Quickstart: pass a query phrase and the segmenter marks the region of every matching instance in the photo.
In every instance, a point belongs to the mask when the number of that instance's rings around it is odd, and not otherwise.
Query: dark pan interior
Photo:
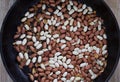
[[[6,69],[14,81],[15,82],[29,82],[29,78],[24,74],[27,73],[27,69],[23,70],[24,72],[24,73],[21,71],[16,62],[16,55],[17,53],[13,47],[12,44],[14,42],[13,37],[17,30],[16,26],[20,24],[20,20],[29,7],[38,1],[40,0],[18,0],[11,9],[8,13],[4,21],[1,32],[1,41],[0,39],[1,47],[1,51],[3,62],[6,68]],[[111,76],[117,65],[119,58],[119,44],[120,46],[119,28],[115,18],[111,11],[108,7],[104,2],[103,0],[78,0],[79,2],[82,1],[93,8],[93,9],[97,11],[98,16],[102,17],[103,20],[104,18],[104,23],[106,27],[106,31],[108,39],[107,38],[108,44],[108,51],[109,55],[107,61],[108,59],[108,63],[107,66],[105,70],[94,82],[107,82],[108,80]]]

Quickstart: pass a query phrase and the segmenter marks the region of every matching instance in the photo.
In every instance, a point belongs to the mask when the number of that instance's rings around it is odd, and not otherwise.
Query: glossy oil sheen
[[[30,82],[27,76],[25,74],[29,71],[25,68],[24,67],[23,73],[18,66],[16,59],[16,57],[17,53],[13,47],[12,42],[13,44],[14,40],[13,38],[17,30],[17,26],[20,25],[20,21],[29,7],[39,1],[40,0],[18,0],[13,6],[8,13],[3,23],[2,29],[1,32],[0,44],[1,49],[1,53],[4,64],[6,68],[6,69],[11,77],[14,81],[15,82]],[[107,82],[113,73],[117,65],[119,58],[119,54],[120,38],[120,34],[118,25],[116,20],[113,14],[109,8],[105,3],[103,0],[77,0],[80,2],[85,3],[90,6],[95,10],[97,11],[97,15],[101,17],[104,19],[104,23],[106,27],[106,31],[108,39],[107,38],[108,44],[108,52],[109,54],[107,59],[107,63],[108,63],[106,68],[104,72],[96,79],[95,80],[94,82]]]

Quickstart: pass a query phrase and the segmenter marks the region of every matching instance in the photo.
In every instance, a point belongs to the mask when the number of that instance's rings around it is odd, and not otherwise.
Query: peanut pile
[[[18,53],[16,58],[19,66],[22,70],[25,66],[29,69],[29,73],[27,74],[32,82],[91,82],[101,74],[104,70],[106,66],[106,59],[108,54],[107,51],[107,37],[105,33],[105,28],[102,19],[96,15],[96,11],[95,11],[90,7],[75,0],[40,0],[39,2],[34,5],[26,12],[24,16],[21,20],[21,24],[17,27],[17,31],[14,37],[15,42],[13,44],[14,47]]]

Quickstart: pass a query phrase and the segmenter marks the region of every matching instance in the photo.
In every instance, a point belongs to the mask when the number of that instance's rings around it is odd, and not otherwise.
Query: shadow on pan
[[[1,28],[0,46],[2,59],[5,67],[7,71],[13,80],[15,82],[30,82],[30,81],[27,76],[28,75],[24,75],[29,71],[26,68],[22,71],[21,71],[16,62],[16,55],[17,53],[13,47],[12,44],[14,41],[13,37],[17,30],[17,26],[20,24],[20,20],[29,7],[38,2],[40,0],[17,0],[9,11],[3,23],[2,30]],[[104,23],[106,27],[106,31],[108,39],[107,38],[108,44],[108,52],[109,54],[107,60],[107,66],[105,70],[98,78],[93,81],[96,82],[107,82],[109,80],[113,73],[116,67],[119,60],[119,56],[120,36],[119,27],[117,22],[113,14],[109,8],[105,3],[103,0],[77,0],[80,2],[85,3],[90,6],[95,10],[97,11],[97,15],[101,17],[104,19]]]

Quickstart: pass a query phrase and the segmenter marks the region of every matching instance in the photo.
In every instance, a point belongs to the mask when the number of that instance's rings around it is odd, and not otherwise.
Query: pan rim
[[[8,11],[3,21],[0,31],[0,44],[1,42],[0,48],[0,52],[3,65],[8,74],[13,81],[13,82],[17,82],[17,81],[12,74],[9,69],[7,65],[6,61],[4,57],[2,46],[2,40],[3,30],[6,22],[10,14],[15,7],[18,1],[19,0],[16,0]]]
[[[105,6],[110,13],[111,15],[114,19],[113,19],[115,22],[117,30],[117,32],[119,35],[118,34],[119,42],[119,46],[116,60],[115,64],[111,72],[107,78],[105,82],[108,82],[108,79],[109,81],[115,71],[118,65],[120,56],[120,29],[116,18],[110,7],[108,6],[104,0],[102,0],[103,4],[104,6],[105,4]]]

